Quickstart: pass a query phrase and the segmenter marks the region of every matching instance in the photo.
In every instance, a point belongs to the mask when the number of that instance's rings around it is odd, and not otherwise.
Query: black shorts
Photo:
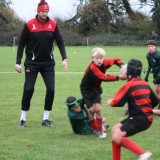
[[[147,118],[141,115],[136,115],[138,116],[129,117],[125,119],[122,121],[121,122],[123,126],[121,127],[121,131],[125,131],[126,132],[126,136],[130,136],[145,130],[147,129],[151,126],[152,122],[147,120]]]
[[[81,90],[82,95],[85,103],[88,109],[92,107],[94,103],[98,103],[101,104],[101,94],[98,92],[90,90]]]

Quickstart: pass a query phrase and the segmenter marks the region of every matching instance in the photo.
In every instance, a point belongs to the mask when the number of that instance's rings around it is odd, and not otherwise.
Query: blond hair
[[[95,48],[91,51],[92,57],[100,57],[98,56],[103,57],[104,57],[106,53],[105,52],[102,48],[97,48],[99,47]]]

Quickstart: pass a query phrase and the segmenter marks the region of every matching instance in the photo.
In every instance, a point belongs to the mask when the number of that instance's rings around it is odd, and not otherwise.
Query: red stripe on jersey
[[[144,94],[150,94],[152,92],[150,90],[146,89],[138,89],[136,90],[131,93],[133,97],[136,96]]]
[[[146,115],[148,120],[151,121],[153,118],[152,106],[153,108],[157,103],[156,95],[154,95],[152,90],[151,89],[145,81],[138,78],[133,78],[121,87],[114,97],[111,103],[112,106],[124,106],[124,105],[127,101],[129,105],[130,114],[134,113],[133,114],[139,110],[139,113],[143,113],[142,112]],[[153,100],[155,100],[155,105],[153,101]]]
[[[150,121],[152,121],[154,117],[153,115],[149,115],[151,116],[147,116],[147,119]]]
[[[148,107],[145,107],[141,109],[143,112],[148,113],[146,112],[151,112],[152,114],[152,109]]]
[[[141,99],[135,100],[136,105],[142,105],[151,104],[151,102],[150,98],[143,98]]]

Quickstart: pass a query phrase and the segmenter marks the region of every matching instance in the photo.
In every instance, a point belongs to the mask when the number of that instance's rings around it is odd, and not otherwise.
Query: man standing
[[[54,68],[55,66],[55,62],[53,54],[53,44],[55,40],[60,51],[62,58],[62,64],[64,68],[64,71],[67,71],[68,66],[67,65],[67,57],[63,40],[61,34],[59,30],[56,22],[48,17],[49,7],[48,3],[44,0],[40,0],[42,1],[38,4],[36,17],[26,22],[22,31],[18,47],[17,53],[16,64],[15,68],[18,73],[22,72],[21,64],[21,60],[23,56],[23,51],[25,47],[26,58],[24,63],[25,71],[25,79],[23,95],[21,105],[21,115],[20,120],[19,127],[24,127],[25,125],[27,112],[30,108],[30,103],[34,90],[35,83],[39,72],[43,78],[44,82],[46,86],[46,92],[44,109],[44,113],[42,123],[43,126],[52,127],[51,121],[49,119],[49,115],[51,111],[54,98],[55,88],[55,72]]]
[[[160,38],[160,36],[154,31],[152,31],[151,39],[156,41],[157,43]]]

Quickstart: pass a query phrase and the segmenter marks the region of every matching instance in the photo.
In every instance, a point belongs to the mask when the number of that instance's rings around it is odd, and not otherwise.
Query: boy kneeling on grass
[[[84,99],[78,99],[72,96],[71,96],[69,97],[68,97],[66,101],[66,105],[68,106],[68,117],[70,121],[72,128],[75,134],[86,135],[93,134],[93,130],[92,130],[88,116],[88,112],[85,106],[85,104],[83,100]],[[106,124],[105,125],[105,120],[104,116],[102,120],[103,122],[103,131],[106,132],[108,127],[110,126]]]

